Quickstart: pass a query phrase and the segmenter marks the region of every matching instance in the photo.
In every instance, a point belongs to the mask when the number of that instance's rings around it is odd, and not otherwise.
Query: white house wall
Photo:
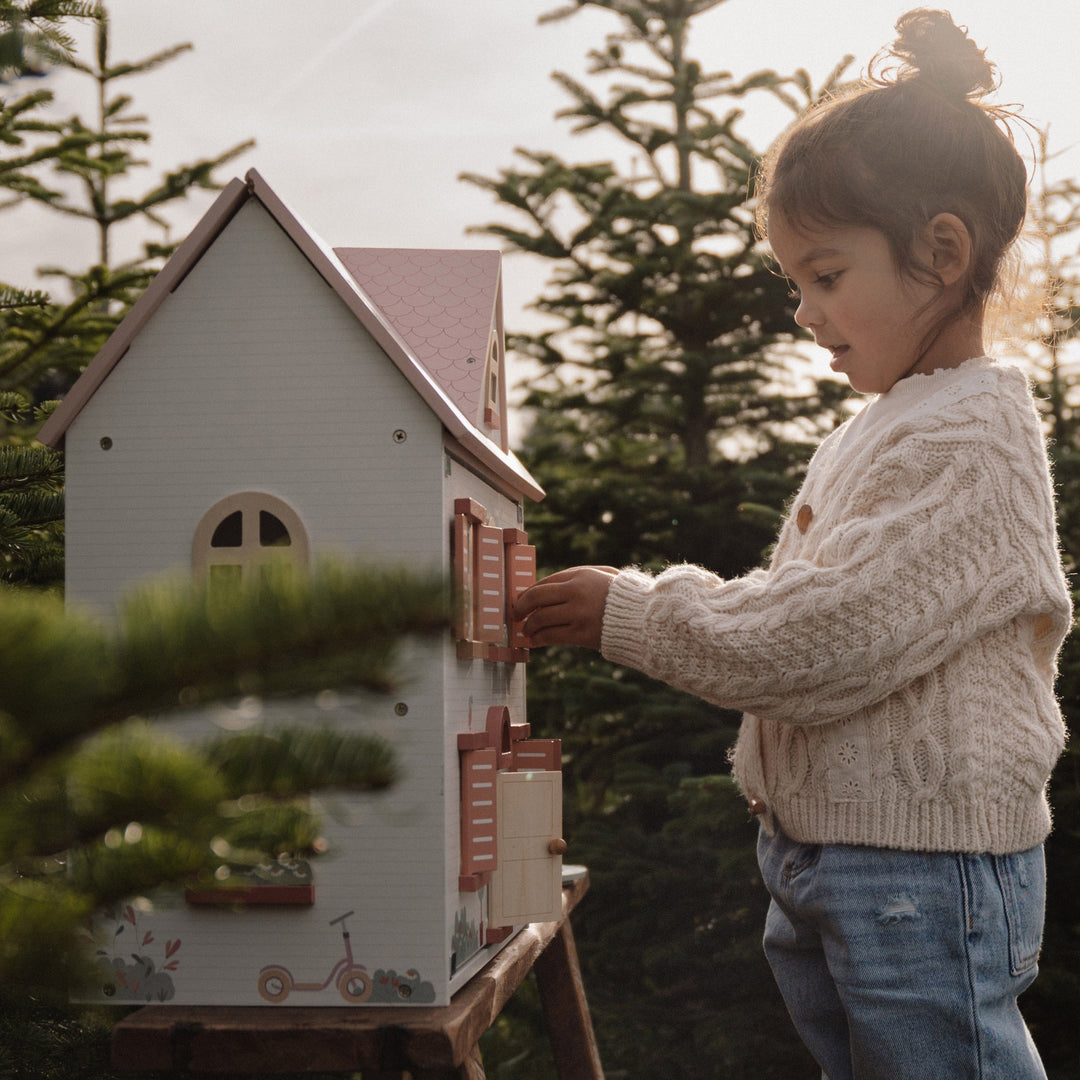
[[[292,505],[307,527],[315,552],[342,551],[421,566],[441,563],[443,524],[440,517],[442,476],[441,425],[350,312],[256,200],[243,207],[176,290],[167,298],[68,430],[67,588],[70,601],[110,612],[115,598],[134,582],[169,571],[189,572],[192,534],[203,513],[222,497],[244,490],[268,491]]]

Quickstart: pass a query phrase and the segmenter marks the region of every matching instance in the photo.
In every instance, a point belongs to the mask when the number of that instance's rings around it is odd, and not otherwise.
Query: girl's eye
[[[842,271],[836,271],[815,276],[812,282],[813,285],[827,291],[834,286],[841,275]],[[788,298],[793,301],[797,302],[801,301],[801,291],[793,285],[788,294]]]

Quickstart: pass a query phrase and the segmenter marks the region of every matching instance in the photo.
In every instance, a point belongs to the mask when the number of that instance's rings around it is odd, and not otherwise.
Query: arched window
[[[192,567],[196,578],[239,581],[247,579],[266,563],[284,561],[302,568],[309,564],[309,545],[306,531],[297,513],[281,499],[262,492],[245,492],[229,496],[215,504],[202,518],[195,532],[192,550]]]

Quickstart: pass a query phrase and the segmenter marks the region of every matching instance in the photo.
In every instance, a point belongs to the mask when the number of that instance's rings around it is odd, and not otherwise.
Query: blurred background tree
[[[110,56],[109,16],[105,5],[48,0],[0,1],[0,211],[11,213],[29,202],[86,223],[97,235],[97,261],[87,269],[41,266],[51,291],[0,281],[0,393],[8,395],[0,400],[0,582],[41,586],[58,585],[62,578],[62,456],[32,443],[52,399],[62,396],[94,356],[177,245],[169,238],[167,208],[197,190],[218,190],[217,170],[253,144],[247,141],[213,157],[171,170],[137,194],[129,193],[145,163],[137,154],[151,139],[146,118],[133,112],[133,97],[116,91],[117,82],[152,72],[192,48],[183,43],[138,61],[113,61]],[[56,65],[79,73],[88,85],[89,116],[54,117],[52,90],[38,86],[29,92],[19,92],[29,75],[36,81]],[[144,243],[138,257],[116,261],[114,231],[125,223],[158,238]],[[74,55],[72,20],[92,27],[92,62],[85,62]]]
[[[24,76],[43,74],[52,65],[69,61],[73,57],[75,43],[69,28],[71,20],[94,18],[96,3],[81,0],[0,0],[0,82]]]

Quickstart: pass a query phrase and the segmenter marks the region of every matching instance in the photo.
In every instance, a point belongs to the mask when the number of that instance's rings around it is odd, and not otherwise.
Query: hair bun
[[[890,55],[901,61],[902,66],[897,76],[898,81],[917,79],[926,85],[935,87],[946,97],[961,100],[980,97],[997,88],[997,71],[962,27],[957,27],[948,11],[916,9],[901,16],[895,26],[898,36],[890,51]]]

